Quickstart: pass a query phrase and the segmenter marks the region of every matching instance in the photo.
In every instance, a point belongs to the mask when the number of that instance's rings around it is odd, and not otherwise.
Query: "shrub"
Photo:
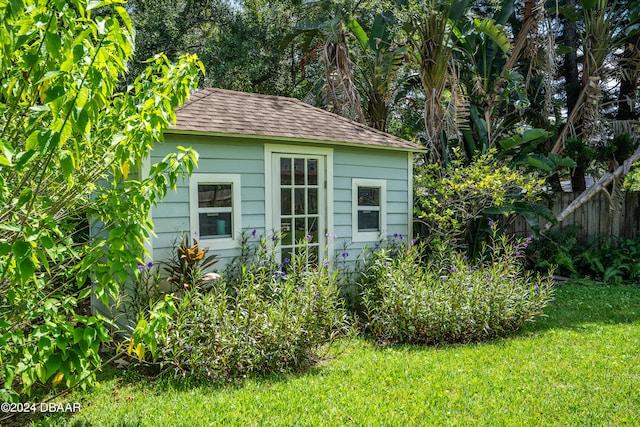
[[[177,374],[220,380],[238,378],[253,373],[281,372],[302,367],[314,360],[320,347],[337,337],[349,332],[347,316],[338,297],[337,272],[329,273],[326,262],[316,266],[306,264],[306,246],[302,245],[303,250],[286,264],[265,265],[263,259],[245,259],[241,268],[230,267],[228,271],[237,272],[238,276],[222,274],[221,278],[206,292],[198,286],[188,286],[175,306],[175,312],[170,316],[166,327],[156,331],[152,337],[141,332],[134,336],[145,342],[157,342],[156,362],[175,368]],[[133,340],[130,349],[137,348]],[[260,249],[250,253],[261,254]],[[146,328],[147,322],[141,322]]]
[[[524,270],[521,260],[523,250],[529,242],[522,242],[520,246],[510,243],[505,236],[497,240],[494,235],[493,239],[482,247],[483,259],[471,264],[463,254],[451,253],[450,249],[442,245],[437,249],[434,257],[425,265],[421,259],[423,247],[419,245],[407,246],[399,256],[391,256],[386,248],[375,252],[362,284],[367,330],[379,341],[414,343],[453,343],[479,341],[506,334],[516,330],[542,313],[543,309],[552,298],[552,282],[549,276],[535,276]]]
[[[626,282],[637,282],[640,275],[640,239],[629,239],[622,237],[615,237],[606,235],[594,238],[591,243],[587,245],[587,249],[577,253],[575,257],[580,273],[585,276],[589,276],[607,283],[614,284],[620,284]]]

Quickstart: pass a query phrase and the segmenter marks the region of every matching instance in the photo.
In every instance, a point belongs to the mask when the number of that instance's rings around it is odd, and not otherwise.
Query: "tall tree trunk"
[[[569,48],[568,52],[564,55],[564,62],[562,72],[565,79],[564,87],[567,99],[567,111],[571,112],[578,103],[582,86],[579,77],[577,52],[579,45],[579,38],[576,24],[569,18],[562,16],[563,32],[563,38],[562,43]],[[571,177],[572,188],[574,192],[583,191],[586,189],[584,166],[578,163],[577,166],[572,170]],[[576,0],[565,0],[565,7],[570,10],[576,10]],[[569,120],[565,126],[574,126],[574,131],[579,134],[581,123],[570,123]]]
[[[636,70],[637,66],[636,62],[640,45],[640,40],[637,40],[635,44],[626,44],[622,59],[620,63],[622,69],[620,90],[618,95],[617,108],[616,120],[634,120],[639,117],[635,108],[638,74]]]

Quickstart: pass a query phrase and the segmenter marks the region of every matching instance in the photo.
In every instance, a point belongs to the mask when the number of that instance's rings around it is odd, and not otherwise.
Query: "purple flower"
[[[138,264],[138,269],[139,271],[143,271],[145,268],[146,267],[142,264]]]
[[[326,258],[323,262],[323,266],[327,267],[329,266],[329,262]]]
[[[455,272],[455,268],[453,267],[452,266],[449,270],[450,273],[454,273]]]
[[[282,264],[281,262],[279,265],[279,269],[280,267],[282,269],[284,266],[283,262]]]
[[[489,227],[493,228],[495,226],[495,222],[492,220],[491,219],[488,223]]]
[[[467,255],[464,255],[463,257],[463,261],[466,261],[468,259]]]
[[[306,236],[305,234],[305,239],[308,240],[312,239],[311,238],[311,235],[307,234]]]
[[[348,252],[344,251],[346,252],[344,252],[340,255],[344,258],[348,257],[349,253],[348,255]]]
[[[237,289],[235,289],[235,294],[238,295],[239,294],[239,290]]]
[[[380,248],[380,244],[379,243],[375,243],[375,249],[379,249]]]
[[[403,240],[403,235],[400,233],[398,236],[400,240]]]
[[[187,344],[186,349],[189,353],[190,352],[192,351],[192,346],[188,345]]]
[[[285,263],[289,263],[290,261],[291,260],[287,257],[285,257],[284,262]]]
[[[394,239],[398,238],[398,233],[394,233],[393,238],[394,236]]]
[[[527,237],[526,241],[529,243],[531,243],[533,239],[530,235],[529,237]]]
[[[417,243],[416,242],[416,239],[412,239],[411,242],[413,244]]]
[[[388,264],[385,260],[382,265],[383,265],[385,268]]]
[[[301,291],[304,289],[302,287],[298,287],[298,291],[302,292]]]
[[[254,229],[251,234],[252,234],[253,237],[255,237],[257,233],[257,231],[258,230]]]
[[[319,297],[319,293],[317,291],[314,296],[314,298],[318,298]]]
[[[408,289],[411,290],[413,289],[413,286],[412,285],[408,285]]]
[[[535,291],[539,291],[539,289],[540,289],[538,285],[537,284],[534,288]]]
[[[328,238],[331,238],[331,233],[328,232],[324,235]]]
[[[487,281],[491,281],[491,279],[488,275],[486,278]]]
[[[153,262],[151,262],[151,261],[147,263],[146,266],[149,269],[151,269],[153,266],[154,265]]]
[[[551,301],[555,301],[556,299],[557,298],[553,297],[552,296]]]

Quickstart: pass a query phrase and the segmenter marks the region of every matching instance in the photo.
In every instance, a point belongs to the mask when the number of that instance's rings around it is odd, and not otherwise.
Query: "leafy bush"
[[[621,237],[601,236],[594,239],[587,247],[587,249],[575,255],[576,262],[582,275],[601,280],[606,283],[616,284],[620,284],[624,282],[637,282],[640,277],[640,239],[629,239]]]
[[[418,219],[428,227],[428,241],[441,242],[447,241],[455,249],[467,248],[469,244],[479,240],[477,232],[474,228],[479,225],[485,226],[487,213],[520,213],[528,220],[537,216],[527,214],[534,211],[538,215],[548,216],[550,212],[538,203],[544,180],[538,179],[530,173],[510,169],[504,162],[497,159],[495,149],[475,158],[468,166],[458,151],[450,164],[443,168],[436,164],[425,164],[417,168],[415,187]]]
[[[504,236],[497,240],[494,235],[494,240],[482,247],[483,260],[473,264],[463,255],[451,252],[450,248],[441,245],[431,260],[425,265],[421,259],[423,245],[408,246],[399,256],[392,256],[386,248],[375,252],[363,282],[363,300],[367,321],[367,329],[377,339],[383,341],[414,343],[450,343],[480,341],[515,331],[542,313],[543,309],[552,298],[552,282],[549,276],[535,276],[524,270],[521,260],[527,241],[518,246],[511,243]]]
[[[538,271],[544,272],[553,267],[557,274],[568,276],[575,276],[579,275],[577,261],[577,251],[583,249],[578,247],[578,241],[576,237],[577,232],[581,229],[581,226],[573,225],[563,229],[557,230],[550,230],[535,240],[528,251],[531,255],[532,267]]]
[[[207,293],[197,286],[188,286],[176,305],[165,327],[162,323],[151,337],[147,320],[141,322],[130,346],[140,356],[145,354],[139,347],[140,342],[157,346],[154,356],[157,362],[173,367],[179,374],[221,380],[236,378],[252,373],[280,372],[304,366],[313,361],[320,346],[330,342],[336,337],[349,332],[348,318],[338,297],[337,272],[330,273],[326,262],[316,266],[306,264],[306,245],[302,245],[303,250],[285,264],[265,264],[263,259],[244,259],[245,264],[238,270],[232,268],[227,271],[239,271],[239,276],[222,274]],[[163,301],[164,307],[173,310],[174,306]],[[259,254],[266,250],[266,246],[252,253]]]

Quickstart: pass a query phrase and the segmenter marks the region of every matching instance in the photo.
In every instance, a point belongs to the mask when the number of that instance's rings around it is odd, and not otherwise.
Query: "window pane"
[[[306,234],[306,229],[305,218],[295,218],[295,237],[294,235],[295,242],[297,242],[304,238],[307,233]]]
[[[304,177],[305,173],[304,163],[305,163],[304,159],[300,158],[295,158],[294,161],[295,181],[295,185],[304,185],[305,181]]]
[[[290,185],[291,183],[291,159],[289,158],[281,158],[280,161],[281,185]]]
[[[311,214],[317,214],[318,212],[318,190],[314,188],[309,188],[308,191],[308,213]]]
[[[318,173],[318,160],[316,159],[309,159],[308,158],[307,163],[308,185],[317,185]]]
[[[380,231],[380,211],[358,210],[358,231]]]
[[[318,241],[318,218],[316,217],[309,217],[307,221],[308,221],[308,227],[307,229],[308,233],[311,237],[310,242],[313,243],[317,243]]]
[[[201,238],[208,238],[231,237],[232,231],[232,217],[231,212],[225,212],[221,213],[199,213],[199,234]]]
[[[291,188],[282,188],[281,191],[281,214],[284,215],[291,215]]]
[[[281,223],[281,227],[282,239],[281,241],[282,245],[291,245],[293,244],[292,239],[292,235],[293,235],[291,227],[291,219],[282,219]]]
[[[232,207],[232,194],[231,190],[232,186],[231,184],[202,184],[198,183],[198,208],[215,207]]]
[[[358,187],[358,206],[380,206],[380,188],[372,187]]]
[[[305,212],[305,192],[304,188],[295,188],[295,214],[304,214]]]

